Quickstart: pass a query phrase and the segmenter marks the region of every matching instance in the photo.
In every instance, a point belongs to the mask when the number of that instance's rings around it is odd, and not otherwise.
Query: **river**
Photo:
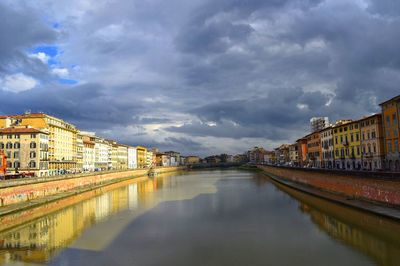
[[[39,264],[62,265],[229,265],[400,265],[400,223],[396,221],[349,208],[287,188],[258,173],[235,170],[213,170],[188,172],[145,179],[130,180],[54,202],[7,217],[0,217],[0,263],[10,265],[35,265]]]

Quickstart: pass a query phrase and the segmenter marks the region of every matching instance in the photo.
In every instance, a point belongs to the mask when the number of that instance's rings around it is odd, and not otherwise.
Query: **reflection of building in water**
[[[131,184],[124,184],[120,187],[76,204],[38,219],[29,223],[2,233],[0,233],[0,264],[4,264],[12,260],[30,262],[46,262],[59,251],[72,243],[77,238],[81,235],[84,230],[97,222],[101,221],[117,212],[128,208],[132,210],[136,209],[141,204],[146,205],[147,199],[152,198],[152,193],[164,183],[161,177],[153,179],[148,179]]]
[[[331,216],[325,214],[302,203],[300,208],[305,212],[309,213],[313,222],[321,229],[334,238],[339,240],[355,248],[368,255],[381,265],[399,265],[400,257],[400,245],[383,239],[357,227],[343,222]]]

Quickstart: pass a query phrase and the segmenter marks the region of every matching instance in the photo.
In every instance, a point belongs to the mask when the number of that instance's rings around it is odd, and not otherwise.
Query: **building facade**
[[[384,149],[384,138],[382,120],[382,114],[376,114],[359,120],[360,124],[361,136],[362,158],[362,168],[365,170],[372,170],[370,171],[382,170],[384,165],[385,152]]]
[[[9,127],[0,129],[0,150],[4,150],[7,160],[6,168],[9,173],[33,173],[37,176],[41,177],[45,176],[49,176],[49,132],[44,130],[35,129],[28,126],[24,127],[18,126],[20,127]]]
[[[96,137],[95,140],[95,170],[100,171],[102,171],[109,170],[110,164],[111,153],[111,149],[112,149],[110,145],[106,140],[102,138]]]
[[[47,130],[49,133],[49,175],[55,175],[71,172],[77,169],[77,148],[76,144],[77,138],[77,130],[75,126],[61,119],[42,113],[26,113],[21,115],[5,116],[0,116],[0,128],[15,126],[30,126],[42,130]]]
[[[296,143],[298,147],[298,154],[299,166],[302,167],[306,167],[308,164],[308,152],[307,141],[308,135],[304,137],[297,140]]]
[[[333,132],[333,128],[330,126],[320,131],[321,145],[321,167],[324,168],[330,169],[334,168],[334,149]]]
[[[128,169],[134,169],[138,168],[137,163],[137,151],[135,147],[128,147]]]
[[[289,146],[289,157],[290,165],[293,166],[299,166],[299,160],[298,145],[296,144],[292,144],[290,145]]]
[[[385,169],[391,171],[400,171],[400,156],[399,152],[400,148],[399,146],[400,142],[400,137],[399,133],[400,129],[399,121],[400,107],[400,95],[380,104],[382,111],[382,118],[383,130],[385,141]]]
[[[314,132],[322,130],[329,126],[329,121],[328,117],[314,117],[310,119],[310,122],[311,132]]]
[[[309,166],[312,167],[320,168],[321,166],[321,155],[322,151],[321,146],[321,139],[320,132],[318,131],[310,134],[307,138],[307,149],[308,151],[307,158],[309,162]]]
[[[124,170],[128,169],[128,146],[120,144],[118,144],[118,149],[117,147],[118,152],[117,167],[118,170]]]
[[[361,151],[361,147],[360,130],[359,121],[342,120],[337,123],[333,128],[334,139],[335,161],[335,165],[337,169],[350,170],[359,170],[362,168]]]
[[[95,170],[96,155],[95,148],[95,137],[94,133],[85,132],[81,132],[82,136],[83,146],[83,163],[82,170],[85,172],[91,172]]]
[[[146,152],[147,154],[147,150],[146,148],[141,146],[137,146],[136,148],[137,152],[137,162],[138,168],[146,168],[147,157]]]

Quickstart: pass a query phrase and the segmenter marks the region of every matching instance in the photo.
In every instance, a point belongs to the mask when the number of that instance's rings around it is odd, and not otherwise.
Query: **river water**
[[[34,265],[39,264],[62,265],[219,265],[400,265],[400,223],[336,204],[284,187],[258,173],[234,170],[214,170],[189,172],[146,179],[130,180],[55,202],[10,216],[0,218],[0,264],[15,265]]]

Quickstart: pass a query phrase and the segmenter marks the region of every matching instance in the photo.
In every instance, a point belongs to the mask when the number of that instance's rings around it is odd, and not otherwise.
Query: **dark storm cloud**
[[[30,4],[0,4],[0,16],[6,18],[0,27],[1,36],[11,36],[0,43],[0,72],[11,73],[17,69],[27,75],[35,77],[41,84],[34,89],[16,94],[0,91],[0,97],[8,100],[0,105],[0,113],[18,113],[27,110],[48,112],[75,123],[85,129],[97,129],[122,140],[173,149],[183,149],[203,152],[224,148],[233,151],[235,147],[226,147],[216,139],[235,141],[239,140],[258,145],[264,145],[258,141],[270,143],[290,142],[307,133],[309,120],[312,116],[328,116],[333,120],[343,118],[356,118],[379,111],[378,103],[399,94],[400,74],[400,58],[398,50],[400,46],[400,7],[398,1],[382,0],[353,1],[349,0],[257,0],[129,1],[84,1],[72,0]],[[59,59],[69,65],[77,65],[76,73],[82,84],[68,87],[51,85],[46,77],[49,67],[27,55],[26,49],[41,43],[60,42],[64,52]],[[61,23],[62,38],[43,23],[45,17]]]
[[[32,49],[35,45],[54,42],[56,40],[57,36],[56,32],[43,22],[45,21],[38,15],[36,10],[29,8],[24,5],[17,7],[12,7],[0,1],[0,17],[2,22],[0,24],[0,34],[1,38],[0,45],[0,72],[7,73],[14,71],[25,71],[33,76],[42,76],[46,74],[48,68],[38,59],[29,58],[26,53],[26,50]]]

